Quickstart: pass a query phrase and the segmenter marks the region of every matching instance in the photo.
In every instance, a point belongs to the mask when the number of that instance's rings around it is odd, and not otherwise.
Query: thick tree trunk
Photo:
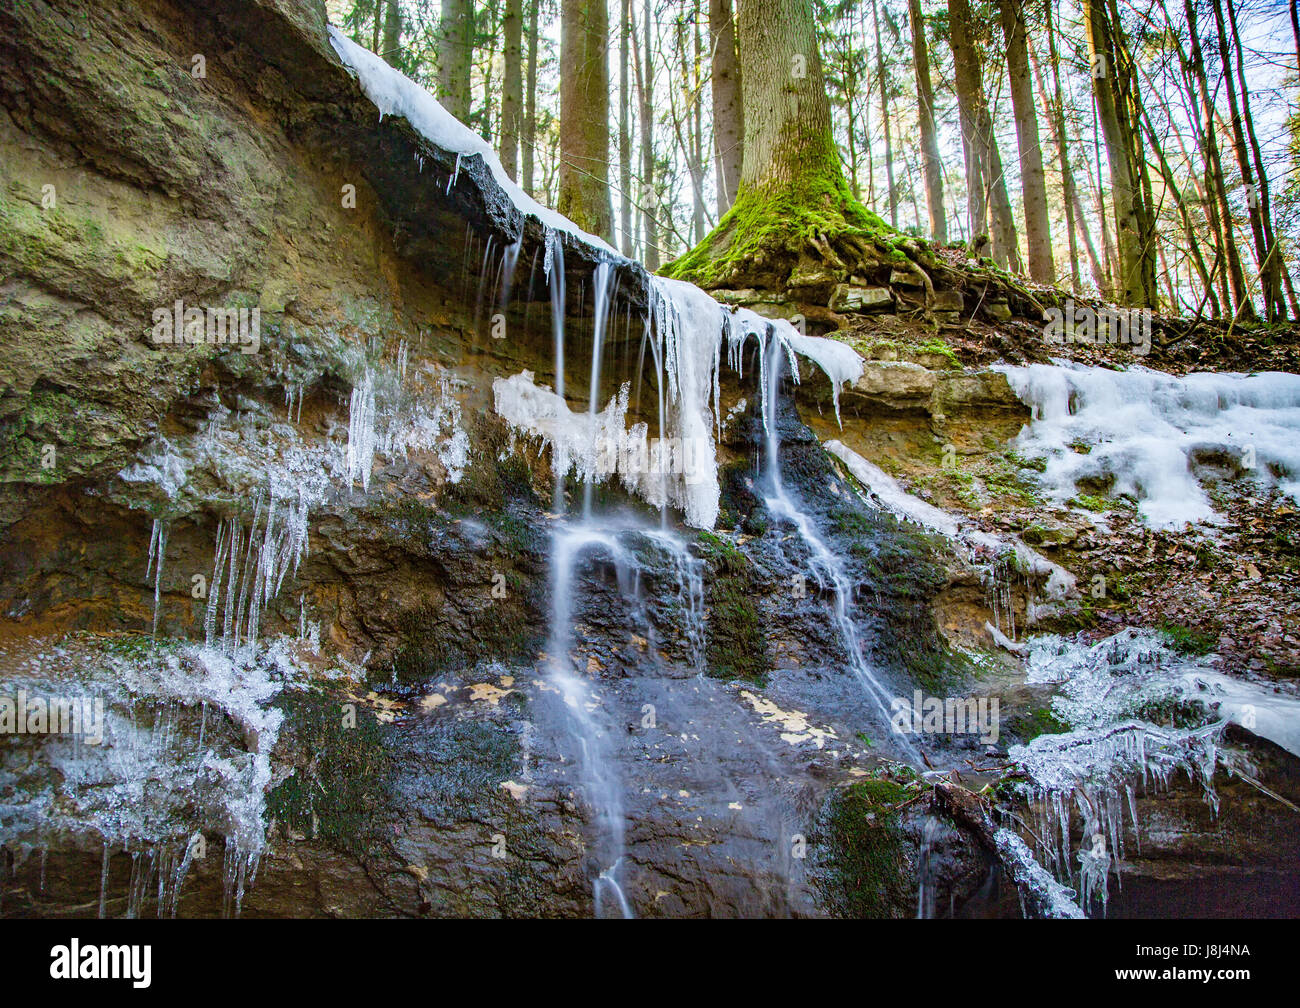
[[[504,49],[504,64],[501,107],[501,135],[499,152],[502,163],[510,178],[517,179],[517,160],[522,121],[521,110],[523,94],[521,46],[522,24],[521,0],[505,0],[503,23]]]
[[[470,0],[441,0],[441,15],[439,23],[438,52],[438,99],[448,112],[462,122],[468,121],[470,110],[470,88],[472,53],[473,4]]]
[[[744,112],[744,152],[736,203],[705,241],[670,265],[667,273],[712,288],[740,285],[772,289],[786,287],[800,263],[817,276],[829,295],[830,271],[846,276],[848,261],[867,255],[872,238],[889,235],[888,226],[854,199],[843,175],[832,129],[830,106],[817,45],[812,0],[772,0],[764,4],[751,0],[739,8],[738,25]]]
[[[1051,240],[1046,186],[1029,64],[1026,27],[1022,0],[1000,0],[1000,16],[1007,47],[1007,56],[1011,95],[1015,118],[1025,216],[1029,274],[1037,282],[1045,284],[1055,283],[1055,270]]]
[[[742,4],[738,18],[742,67],[742,102],[744,109],[744,154],[739,189],[774,195],[803,186],[808,179],[823,179],[828,173],[840,178],[838,155],[832,138],[830,110],[809,0],[772,0],[762,4],[754,1]]]
[[[609,104],[607,54],[608,14],[605,0],[562,0],[560,97],[561,101],[560,132],[561,154],[558,210],[588,232],[613,242],[613,219],[608,182],[609,143]]]
[[[712,51],[711,80],[717,199],[719,219],[729,210],[734,202],[739,181],[743,152],[743,104],[741,94],[741,72],[736,43],[735,22],[731,0],[709,0],[709,26]]]
[[[925,34],[925,24],[920,0],[909,0],[909,15],[911,23],[914,71],[917,85],[918,124],[921,140],[921,150],[930,232],[936,242],[946,244],[948,240],[947,222],[942,179],[942,163],[940,158],[934,114],[934,100],[927,40]]]

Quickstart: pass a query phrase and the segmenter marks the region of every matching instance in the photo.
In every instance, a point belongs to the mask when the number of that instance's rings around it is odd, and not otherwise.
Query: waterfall
[[[619,879],[626,839],[621,783],[612,771],[613,763],[607,750],[608,731],[593,714],[599,703],[591,686],[573,670],[570,653],[573,643],[573,582],[579,561],[602,551],[614,562],[623,595],[630,594],[630,558],[614,532],[600,517],[593,515],[593,489],[597,476],[593,466],[585,473],[583,509],[579,520],[559,523],[553,531],[550,562],[551,600],[548,677],[562,699],[573,737],[579,749],[579,767],[596,820],[598,834],[595,851],[597,867],[593,880],[593,899],[597,918],[613,907],[624,919],[634,916]],[[603,259],[597,266],[588,416],[588,432],[595,437],[605,323],[608,316],[609,286],[613,263]],[[557,236],[549,272],[556,347],[557,395],[563,406],[564,313],[563,261]],[[558,515],[565,510],[563,480],[569,468],[556,460],[554,509]],[[568,454],[557,452],[558,444],[553,446],[553,461]]]
[[[764,462],[767,491],[764,501],[772,515],[793,525],[809,551],[811,567],[820,588],[832,587],[834,598],[831,614],[847,656],[850,668],[885,724],[891,724],[891,696],[866,659],[852,611],[852,582],[841,559],[819,535],[811,518],[788,493],[782,477],[780,462],[780,438],[777,414],[778,395],[784,357],[796,384],[799,379],[797,362],[790,336],[799,336],[786,321],[766,323],[766,337],[759,336],[761,397],[765,442]],[[904,733],[893,731],[894,737],[914,763],[920,764],[919,754]],[[756,317],[741,320],[747,331],[753,331]]]

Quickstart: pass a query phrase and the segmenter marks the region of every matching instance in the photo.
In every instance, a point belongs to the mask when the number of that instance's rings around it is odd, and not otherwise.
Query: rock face
[[[37,737],[4,738],[5,913],[340,915],[589,915],[593,910],[593,812],[569,715],[537,670],[550,607],[547,461],[518,450],[491,408],[491,379],[527,369],[555,381],[542,232],[506,201],[481,164],[429,146],[402,121],[380,121],[328,45],[319,5],[157,3],[0,11],[0,150],[13,170],[1,200],[3,429],[5,681],[13,687],[34,669],[71,689],[121,679],[123,669],[173,668],[181,683],[205,681],[212,667],[242,668],[237,640],[290,641],[265,689],[266,732],[241,732],[229,706],[177,686],[175,695],[134,687],[108,696],[109,724],[132,725],[160,766],[267,765],[264,848],[238,837],[221,803],[199,817],[137,795],[124,818],[95,803],[77,780],[37,775],[56,753]],[[763,630],[756,682],[698,677],[683,630],[681,564],[647,546],[630,595],[599,556],[578,567],[575,650],[598,684],[625,807],[627,898],[638,915],[818,915],[830,910],[806,874],[802,849],[830,789],[875,765],[863,738],[881,733],[844,670],[838,640],[813,592],[791,609],[785,588],[804,562],[775,524],[731,561],[713,540],[693,549],[710,568],[744,562],[749,596],[709,591],[708,606]],[[258,345],[158,345],[155,324],[189,308],[258,308]],[[567,329],[579,349],[592,324],[581,300],[592,252],[569,243]],[[901,670],[902,639],[926,638],[900,571],[901,638],[881,618],[882,648]],[[732,436],[736,492],[743,494],[759,424],[752,406]],[[622,265],[618,314],[645,310],[645,274]],[[821,457],[808,431],[789,413],[797,468]],[[516,240],[517,272],[509,304],[491,274]],[[708,632],[710,653],[726,669],[735,643],[719,617]],[[46,831],[29,815],[45,801],[71,810],[65,829]],[[831,475],[823,460],[796,479],[821,496]],[[752,498],[731,507],[754,527],[768,522]],[[119,747],[74,757],[102,771]],[[509,338],[491,339],[486,317],[499,307]],[[163,901],[148,895],[159,878],[184,882]],[[570,358],[569,387],[586,387],[581,358]],[[612,365],[604,399],[631,368]],[[636,352],[613,334],[611,359]]]
[[[579,916],[620,911],[605,874],[638,916],[994,915],[1020,912],[990,849],[932,811],[927,790],[853,672],[834,601],[799,525],[768,502],[755,345],[722,381],[719,458],[723,513],[715,535],[648,521],[573,561],[570,652],[593,691],[577,705],[544,672],[554,639],[556,511],[582,508],[583,486],[552,481],[549,448],[508,429],[493,407],[492,380],[528,370],[586,408],[594,250],[564,239],[566,372],[556,373],[547,268],[552,238],[512,205],[480,161],[433,147],[400,118],[381,120],[328,44],[322,4],[148,0],[125,9],[103,2],[0,7],[0,154],[9,170],[0,198],[0,615],[0,696],[56,690],[103,701],[108,732],[103,748],[53,735],[0,733],[0,911],[8,915]],[[825,379],[778,383],[779,464],[786,486],[846,574],[851,621],[889,695],[1001,689],[1029,725],[1042,705],[953,651],[989,613],[985,584],[952,545],[869,506],[817,441],[835,435],[870,458],[976,457],[1016,432],[1026,412],[999,373],[956,368],[935,348],[907,357],[874,356],[840,402],[846,430],[833,426]],[[640,266],[620,261],[599,404],[629,385],[629,419],[657,425],[655,384],[638,363],[649,284]],[[258,309],[257,345],[156,342],[179,301],[184,309]],[[1161,844],[1143,850],[1154,881],[1163,855],[1185,867],[1206,853],[1189,792],[1168,795]],[[886,310],[892,292],[851,277],[813,323]],[[925,740],[925,758],[942,769],[975,767],[985,748],[963,736]],[[646,505],[603,486],[592,491],[607,512],[645,515]],[[781,318],[800,308],[750,290],[729,299]],[[1178,902],[1168,889],[1139,888],[1125,906],[1143,912]],[[1280,861],[1255,849],[1240,867],[1278,875]],[[1277,817],[1244,790],[1239,803],[1274,830]],[[935,312],[961,312],[960,292],[938,291]],[[1027,607],[1029,581],[1007,589],[1019,614]],[[808,273],[804,288],[828,291],[838,278]],[[1294,772],[1284,755],[1265,767],[1273,777]],[[611,802],[622,841],[609,850]]]

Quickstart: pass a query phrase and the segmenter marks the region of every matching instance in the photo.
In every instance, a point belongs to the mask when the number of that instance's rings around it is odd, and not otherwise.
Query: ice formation
[[[1042,481],[1052,497],[1063,504],[1076,495],[1080,479],[1110,486],[1110,493],[1135,497],[1144,520],[1153,527],[1178,528],[1190,522],[1210,521],[1217,517],[1197,472],[1203,468],[1248,473],[1263,486],[1275,486],[1300,502],[1300,375],[1207,373],[1178,377],[1140,367],[1119,371],[1068,363],[997,367],[1034,414],[1016,441],[1024,452],[1047,459]]]
[[[715,430],[720,422],[719,372],[724,335],[730,342],[728,359],[738,362],[740,345],[751,335],[759,338],[760,360],[765,362],[768,320],[742,309],[733,315],[706,294],[691,285],[655,277],[652,328],[662,339],[651,343],[662,397],[660,429],[667,429],[669,438],[651,439],[645,422],[626,427],[629,392],[627,385],[598,412],[574,413],[558,392],[536,384],[532,371],[493,380],[495,409],[515,430],[539,437],[552,451],[553,465],[560,476],[573,471],[583,483],[600,482],[617,474],[625,487],[656,507],[671,506],[682,509],[687,525],[711,529],[719,512]],[[785,321],[770,324],[797,377],[796,351],[823,365],[835,389],[854,372],[840,346],[862,367],[853,349],[826,339],[801,336]]]
[[[711,529],[719,510],[712,427],[720,422],[718,407],[718,372],[721,343],[728,324],[726,309],[692,284],[651,276],[650,311],[663,354],[658,359],[667,383],[668,431],[689,451],[707,451],[709,464],[694,472],[698,478],[687,481],[679,474],[656,472],[656,480],[642,480],[641,490],[653,502],[662,497],[684,511],[687,524]],[[402,115],[428,141],[459,156],[479,155],[492,176],[521,213],[535,217],[548,231],[548,248],[543,264],[552,287],[552,307],[558,314],[563,305],[563,261],[557,233],[565,232],[601,254],[596,281],[620,257],[606,242],[579,229],[565,217],[538,204],[510,179],[490,145],[447,112],[427,91],[331,27],[330,39],[341,60],[355,73],[363,91],[382,115]],[[824,370],[832,383],[837,418],[839,387],[862,374],[862,361],[848,345],[797,333],[788,323],[776,322],[786,350],[806,356]],[[544,412],[534,417],[553,426],[551,445],[573,449],[557,456],[559,462],[583,458],[596,451],[563,441],[564,435],[574,430],[556,404],[545,404],[516,384],[505,389],[507,406],[522,416],[529,411],[525,398]],[[563,375],[563,318],[555,318],[557,375]],[[599,358],[592,368],[592,383],[599,381]],[[603,298],[597,297],[597,315],[606,309]],[[558,386],[553,393],[562,398],[566,391]],[[366,399],[357,404],[364,418]],[[357,441],[363,459],[365,440]],[[588,413],[596,414],[594,402]]]
[[[1092,645],[1055,636],[1038,637],[1029,643],[1028,676],[1030,683],[1062,683],[1052,709],[1072,730],[1060,734],[1036,736],[1027,745],[1012,747],[1010,754],[1029,779],[1020,789],[1029,804],[1038,857],[1063,884],[1077,887],[1083,906],[1106,905],[1109,875],[1119,875],[1127,838],[1140,845],[1141,828],[1136,799],[1140,790],[1167,790],[1180,773],[1200,789],[1215,814],[1219,803],[1213,780],[1222,760],[1220,738],[1229,720],[1296,753],[1300,740],[1296,727],[1300,704],[1293,690],[1226,677],[1212,670],[1208,659],[1187,658],[1172,651],[1154,632],[1129,629]],[[1185,727],[1166,723],[1191,700],[1204,714]],[[1073,838],[1081,829],[1083,839],[1077,849]]]
[[[282,638],[254,657],[233,657],[201,644],[160,645],[142,654],[117,653],[92,638],[74,638],[0,647],[0,666],[6,669],[6,689],[35,695],[92,698],[102,710],[101,739],[74,732],[29,736],[40,751],[38,760],[6,759],[0,767],[0,843],[17,852],[37,850],[53,835],[81,837],[102,845],[104,864],[119,849],[131,855],[133,868],[123,915],[138,917],[148,896],[156,895],[158,916],[175,916],[186,876],[195,858],[205,856],[205,835],[225,838],[226,910],[235,916],[265,848],[265,801],[272,779],[270,758],[284,715],[270,704],[281,690],[305,678],[292,648]],[[102,893],[100,916],[110,910]]]

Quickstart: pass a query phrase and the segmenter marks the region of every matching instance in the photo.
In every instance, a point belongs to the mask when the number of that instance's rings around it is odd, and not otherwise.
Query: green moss
[[[898,807],[917,794],[916,786],[905,786],[886,779],[869,779],[834,792],[828,800],[818,840],[823,847],[824,864],[815,881],[831,910],[840,917],[880,919],[897,916],[912,903],[912,887],[899,824]]]
[[[1045,472],[1048,460],[1044,457],[1034,457],[1026,456],[1019,452],[1012,450],[1005,452],[1005,458],[1010,464],[1022,469],[1028,469],[1040,473]]]
[[[1212,651],[1217,642],[1217,635],[1165,621],[1157,629],[1172,648],[1181,653],[1198,656],[1207,654]]]
[[[979,477],[989,494],[1002,499],[1005,503],[1023,506],[1038,506],[1045,503],[1037,482],[1024,474],[1025,466],[1009,452],[990,454],[981,462],[978,469]]]
[[[795,179],[776,187],[744,187],[733,206],[702,243],[661,269],[664,275],[692,282],[707,289],[725,286],[757,264],[768,264],[779,259],[787,260],[782,268],[786,277],[804,251],[848,241],[860,251],[875,246],[883,259],[907,258],[893,246],[902,236],[888,227],[878,216],[854,199],[843,176],[833,144],[804,143],[807,154]]]
[[[771,667],[763,621],[756,602],[759,587],[753,565],[732,543],[709,532],[702,532],[698,541],[700,554],[710,567],[705,599],[707,610],[705,659],[708,675],[725,679],[743,679],[764,687]]]
[[[1050,703],[1020,713],[1009,719],[1004,729],[1008,735],[1025,743],[1040,735],[1060,734],[1069,730],[1069,725],[1057,716]]]
[[[1100,513],[1110,510],[1112,505],[1109,499],[1101,496],[1079,493],[1071,500],[1069,504],[1094,512]]]
[[[269,815],[287,828],[357,854],[365,854],[375,842],[376,814],[383,804],[384,786],[391,768],[384,746],[384,729],[370,711],[343,697],[309,690],[281,694],[275,703],[286,715],[280,739],[288,739],[305,762],[268,794],[267,805]]]
[[[936,336],[928,339],[915,347],[915,352],[941,357],[949,368],[961,369],[962,365],[953,348],[940,338]]]

